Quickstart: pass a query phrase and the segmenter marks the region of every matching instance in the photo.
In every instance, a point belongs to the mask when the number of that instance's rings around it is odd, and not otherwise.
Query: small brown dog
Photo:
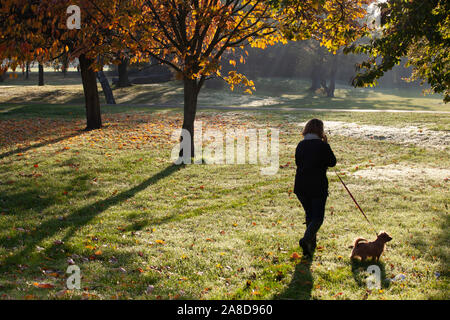
[[[356,238],[353,245],[353,249],[351,253],[350,259],[354,259],[356,257],[360,257],[361,261],[365,261],[367,258],[371,257],[378,261],[380,257],[384,250],[385,244],[393,239],[385,231],[381,231],[378,235],[376,240],[371,242],[363,238]]]

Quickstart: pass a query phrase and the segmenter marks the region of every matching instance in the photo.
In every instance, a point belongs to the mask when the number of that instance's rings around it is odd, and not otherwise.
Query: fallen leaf
[[[301,257],[297,252],[293,252],[291,256],[290,255],[291,260],[296,260],[301,258]]]
[[[48,289],[56,287],[54,285],[47,283],[40,283],[34,282],[33,284],[35,287]]]

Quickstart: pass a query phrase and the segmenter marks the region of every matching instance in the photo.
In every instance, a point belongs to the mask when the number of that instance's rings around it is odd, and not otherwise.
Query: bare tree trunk
[[[61,67],[64,78],[66,77],[68,68],[69,66],[69,58],[67,54],[67,53],[63,55],[62,60],[62,67]]]
[[[190,140],[191,152],[191,157],[194,157],[195,153],[194,146],[194,123],[196,115],[198,94],[200,89],[200,86],[195,79],[184,79],[184,116],[182,128],[186,130],[190,133],[191,142]],[[180,149],[180,157],[184,156],[183,155],[183,149]]]
[[[315,49],[315,51],[316,55],[311,72],[311,86],[308,90],[314,92],[321,87],[324,77],[324,66],[323,68],[324,62],[324,56],[325,54],[323,49],[319,46]]]
[[[316,65],[315,65],[311,73],[311,87],[307,90],[314,92],[318,89],[320,88],[321,84],[320,85],[321,80],[320,71],[320,67]]]
[[[326,90],[328,98],[329,97],[334,97],[336,75],[338,67],[338,60],[339,58],[337,54],[332,57],[332,61],[330,73],[330,82],[328,87]]]
[[[39,71],[39,76],[38,85],[40,86],[44,86],[44,67],[40,62],[38,67]]]
[[[101,116],[99,99],[96,74],[91,67],[93,61],[89,59],[84,55],[80,55],[79,59],[83,86],[85,98],[85,102],[87,123],[86,130],[98,129],[102,127],[102,123]]]
[[[27,62],[26,64],[26,68],[25,79],[28,80],[29,78],[30,66],[30,62]]]
[[[102,86],[103,92],[104,93],[107,104],[116,104],[113,93],[109,84],[108,80],[105,75],[103,71],[98,71],[97,73],[97,77]]]
[[[118,83],[118,87],[122,88],[125,87],[131,86],[131,84],[128,77],[128,68],[127,70],[128,64],[128,59],[124,58],[120,64],[118,66],[119,79]]]

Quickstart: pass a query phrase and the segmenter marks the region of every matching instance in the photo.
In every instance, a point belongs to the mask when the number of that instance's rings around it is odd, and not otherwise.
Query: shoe
[[[309,257],[313,256],[312,255],[312,251],[310,245],[306,242],[302,239],[299,240],[299,244],[303,251],[303,255]]]

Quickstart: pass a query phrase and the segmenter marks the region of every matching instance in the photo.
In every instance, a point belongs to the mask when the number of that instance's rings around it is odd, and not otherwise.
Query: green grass
[[[42,104],[3,104],[0,109],[0,297],[24,299],[173,299],[177,298],[196,299],[449,299],[449,200],[448,183],[445,179],[400,179],[393,181],[360,179],[357,171],[396,163],[406,167],[450,168],[448,150],[423,149],[418,146],[404,146],[381,141],[354,139],[331,134],[330,142],[337,157],[339,170],[346,172],[344,179],[376,227],[388,231],[393,238],[378,264],[384,274],[382,291],[365,289],[365,271],[369,263],[349,262],[349,245],[356,236],[373,237],[371,230],[333,174],[329,172],[330,190],[325,221],[318,235],[318,249],[312,261],[291,258],[294,252],[301,253],[298,242],[304,231],[304,213],[292,192],[294,175],[294,149],[300,137],[297,124],[312,117],[369,124],[400,126],[420,123],[435,130],[449,130],[449,117],[445,115],[392,114],[388,113],[373,114],[248,111],[244,112],[203,110],[197,116],[207,127],[255,127],[261,125],[280,128],[280,169],[275,176],[261,176],[256,165],[202,165],[172,166],[169,155],[176,142],[170,140],[172,130],[181,125],[181,109],[116,106],[103,108],[105,128],[90,132],[79,131],[84,127],[83,107]],[[64,291],[68,259],[72,259],[81,269],[83,290]],[[407,277],[402,283],[387,281],[400,273]],[[39,288],[35,284],[52,284],[52,288]],[[149,285],[154,285],[154,291],[145,293]]]
[[[354,88],[345,84],[338,84],[335,93],[335,98],[328,98],[319,93],[312,93],[307,90],[310,84],[307,80],[276,78],[266,79],[255,79],[256,91],[254,95],[243,94],[243,90],[230,91],[227,85],[220,89],[213,89],[206,87],[201,90],[199,97],[199,106],[256,107],[286,107],[300,109],[310,108],[327,109],[355,109],[384,110],[449,111],[449,107],[443,103],[442,96],[437,94],[424,96],[420,90],[414,89],[384,89],[376,88],[372,89]],[[60,73],[46,72],[46,86],[38,87],[35,73],[31,74],[30,80],[24,80],[21,75],[16,79],[6,79],[0,86],[0,103],[39,103],[80,104],[84,102],[83,90],[80,80],[80,75],[75,72],[69,72],[64,79]],[[179,105],[183,104],[183,87],[181,81],[173,81],[160,84],[134,85],[127,88],[114,88],[114,95],[117,103],[134,104]],[[100,94],[101,103],[104,103],[104,96]],[[100,93],[102,88],[98,83]]]

